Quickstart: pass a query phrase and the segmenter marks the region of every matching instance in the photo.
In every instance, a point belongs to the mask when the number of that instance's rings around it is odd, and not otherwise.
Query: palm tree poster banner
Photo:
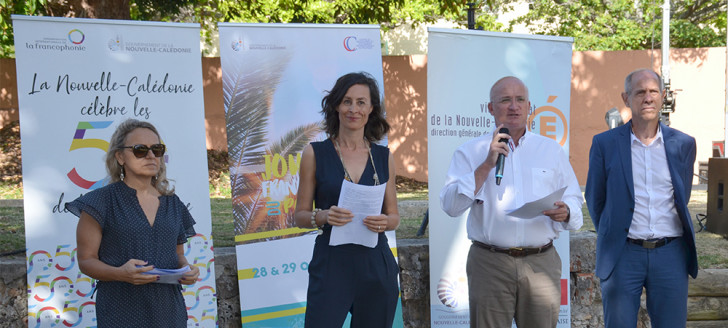
[[[568,153],[571,78],[572,38],[463,30],[430,28],[428,39],[428,141],[430,244],[430,289],[431,327],[469,327],[469,301],[466,268],[467,254],[472,241],[468,240],[466,225],[468,211],[456,218],[448,216],[441,208],[439,195],[445,183],[446,176],[455,149],[465,142],[495,130],[494,117],[488,113],[489,90],[496,81],[505,76],[517,76],[527,85],[531,105],[527,124],[530,131],[554,139]],[[564,230],[553,242],[561,259],[561,304],[557,327],[570,327],[569,278],[569,232]],[[546,179],[545,186],[555,179]]]
[[[192,327],[216,327],[217,307],[205,138],[203,90],[199,35],[200,25],[107,20],[13,16],[22,150],[28,293],[28,327],[97,327],[94,292],[97,281],[81,273],[77,264],[76,229],[78,218],[66,210],[64,204],[109,183],[104,161],[112,133],[122,121],[131,118],[150,122],[156,126],[167,149],[164,159],[175,193],[186,204],[195,220],[196,234],[185,244],[185,254],[189,263],[199,268],[200,274],[197,284],[181,287],[188,314],[188,325]]]
[[[244,327],[303,327],[308,279],[307,267],[312,255],[316,230],[296,228],[293,217],[298,186],[298,171],[303,149],[310,142],[324,140],[326,136],[322,128],[321,100],[339,77],[347,73],[363,71],[370,73],[382,88],[383,80],[379,26],[365,25],[265,24],[245,24],[219,23],[220,51],[230,164],[230,171],[242,323]],[[396,253],[394,232],[388,234],[391,249]],[[397,322],[402,326],[400,314]]]

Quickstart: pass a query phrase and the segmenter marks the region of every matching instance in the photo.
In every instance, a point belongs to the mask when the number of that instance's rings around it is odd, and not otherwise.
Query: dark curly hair
[[[349,89],[355,85],[364,85],[369,87],[371,101],[373,109],[369,115],[364,130],[364,136],[368,141],[372,142],[381,140],[388,132],[390,127],[384,116],[384,110],[378,86],[376,80],[368,73],[363,72],[349,73],[338,78],[334,86],[322,100],[321,104],[322,108],[321,113],[325,116],[324,129],[329,137],[337,137],[340,125],[337,109]]]

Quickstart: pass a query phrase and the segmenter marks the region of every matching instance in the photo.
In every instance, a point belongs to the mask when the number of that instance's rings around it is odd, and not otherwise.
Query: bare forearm
[[[315,228],[312,223],[312,215],[314,215],[313,211],[302,210],[295,213],[295,217],[296,223],[299,228]],[[319,210],[315,214],[314,220],[316,224],[316,227],[321,227],[327,222],[327,218],[326,220],[328,210]]]
[[[184,255],[178,255],[178,268],[182,268],[190,265],[188,261]]]
[[[388,221],[387,225],[386,230],[396,230],[398,227],[400,223],[400,215],[398,214],[388,214],[387,217]]]
[[[178,244],[176,247],[176,252],[178,259],[178,268],[182,268],[189,265],[188,261],[184,254],[185,254],[185,244]]]
[[[311,219],[312,211],[308,210],[300,210],[295,212],[295,217],[296,225],[300,228],[313,228],[311,224]]]
[[[92,259],[79,259],[79,267],[82,273],[83,273],[90,277],[100,281],[121,281],[121,271],[119,267],[115,267],[107,264],[97,259],[90,258]]]

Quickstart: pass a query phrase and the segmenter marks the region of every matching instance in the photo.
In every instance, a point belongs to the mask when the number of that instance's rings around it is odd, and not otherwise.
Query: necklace
[[[353,183],[353,180],[348,172],[344,163],[344,160],[340,148],[341,148],[338,142],[338,140],[334,139],[335,147],[338,154],[344,170],[346,180]],[[374,171],[373,177],[374,181],[374,185],[379,185],[379,181],[376,166],[374,163],[373,158],[371,151],[371,147],[369,146],[369,142],[365,140],[365,144],[367,147],[368,152]]]

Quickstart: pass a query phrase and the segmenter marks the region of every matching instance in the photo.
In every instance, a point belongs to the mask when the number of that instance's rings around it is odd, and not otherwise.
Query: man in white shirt
[[[455,151],[440,198],[442,208],[449,216],[459,216],[469,209],[467,224],[468,237],[473,243],[469,251],[466,268],[468,278],[471,327],[510,327],[514,318],[518,327],[556,327],[561,297],[560,291],[561,261],[551,242],[564,230],[575,230],[581,227],[583,220],[581,210],[583,200],[578,182],[564,151],[556,141],[527,131],[527,121],[530,105],[527,88],[519,78],[509,76],[498,80],[491,88],[488,109],[495,119],[497,130],[466,142]],[[527,202],[539,199],[563,187],[567,188],[561,201],[554,202],[555,207],[532,219],[522,219],[507,215],[506,211],[518,208]],[[505,164],[501,182],[497,184],[494,172],[499,153],[505,155]],[[497,132],[504,127],[509,130],[509,134]]]
[[[597,232],[597,253],[596,274],[600,279],[602,293],[605,328],[625,328],[636,327],[641,294],[644,286],[647,292],[647,309],[653,327],[685,327],[687,318],[688,274],[696,278],[698,269],[693,226],[687,206],[691,192],[696,149],[695,139],[677,130],[668,127],[659,121],[664,94],[662,80],[656,72],[648,69],[640,69],[629,74],[625,80],[625,90],[621,97],[632,113],[631,121],[622,126],[594,136],[590,152],[589,169],[585,193],[589,210]]]

